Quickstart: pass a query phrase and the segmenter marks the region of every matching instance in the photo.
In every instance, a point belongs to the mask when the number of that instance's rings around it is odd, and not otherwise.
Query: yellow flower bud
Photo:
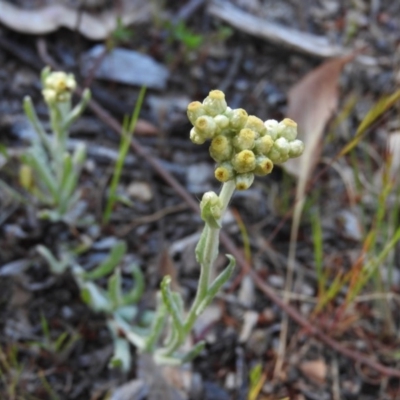
[[[272,161],[267,157],[263,156],[260,156],[256,158],[256,166],[254,172],[256,175],[263,176],[268,174],[272,172],[273,166],[274,165]]]
[[[267,129],[265,126],[263,121],[259,118],[251,115],[250,117],[249,115],[244,128],[248,128],[256,132],[261,136],[263,136],[267,133]]]
[[[229,180],[233,179],[235,176],[235,172],[231,163],[229,162],[224,162],[220,164],[219,164],[215,171],[215,177],[218,181],[222,182],[226,182]]]
[[[250,150],[244,150],[238,153],[233,157],[232,164],[234,168],[237,173],[244,173],[248,172],[253,171],[256,165],[256,159],[254,153]]]
[[[214,90],[210,91],[208,96],[204,99],[203,104],[206,111],[208,115],[215,116],[221,114],[225,112],[227,108],[227,104],[225,99],[225,95],[222,91],[218,90]]]
[[[238,135],[234,137],[233,141],[233,145],[239,150],[251,149],[253,148],[255,144],[255,140],[257,136],[256,132],[250,129],[246,128],[245,128],[240,131]]]
[[[229,160],[231,158],[233,149],[230,139],[223,135],[218,135],[212,140],[209,151],[212,158],[217,162],[221,162]]]
[[[206,113],[202,104],[202,103],[201,103],[197,101],[190,103],[187,108],[187,114],[188,118],[193,125],[195,125],[196,120],[201,116],[205,115]]]
[[[252,184],[254,180],[254,174],[252,173],[244,173],[242,174],[238,174],[235,178],[236,189],[239,190],[245,190],[249,188]]]
[[[195,125],[196,130],[205,138],[207,139],[211,139],[214,135],[217,129],[217,125],[213,118],[209,116],[205,115],[201,116],[196,120]]]

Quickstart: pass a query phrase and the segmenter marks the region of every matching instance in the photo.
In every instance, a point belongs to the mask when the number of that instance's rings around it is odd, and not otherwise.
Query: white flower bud
[[[275,140],[273,148],[274,147],[280,153],[282,157],[287,156],[289,153],[290,148],[289,143],[287,139],[283,137],[281,137],[276,140]]]
[[[222,214],[222,202],[218,196],[215,192],[209,191],[204,194],[200,203],[201,214],[203,220],[209,223],[213,223],[213,220],[217,220],[221,218]]]
[[[278,136],[278,121],[272,119],[264,121],[264,124],[267,129],[267,134],[271,136],[274,141]]]
[[[214,117],[214,121],[215,121],[217,125],[221,130],[227,128],[229,125],[229,120],[227,116],[223,115],[218,115]]]
[[[289,143],[289,154],[290,158],[294,158],[299,156],[303,153],[304,149],[304,143],[300,140],[296,139]]]
[[[190,137],[191,141],[195,144],[201,145],[202,144],[206,141],[206,138],[203,137],[196,129],[197,128],[192,128],[190,132]]]
[[[292,120],[288,118],[283,119],[278,125],[278,136],[286,138],[289,142],[295,140],[297,136],[297,123]]]

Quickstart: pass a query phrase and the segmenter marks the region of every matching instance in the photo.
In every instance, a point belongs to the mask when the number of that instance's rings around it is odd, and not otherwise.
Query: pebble
[[[120,83],[136,86],[145,86],[152,89],[165,90],[169,74],[168,69],[163,65],[159,63],[149,56],[135,51],[121,48],[114,48],[111,52],[107,53],[100,64],[95,73],[95,77]],[[99,57],[106,52],[105,46],[101,45],[96,45],[83,55],[81,72],[83,76],[88,76],[96,64]]]

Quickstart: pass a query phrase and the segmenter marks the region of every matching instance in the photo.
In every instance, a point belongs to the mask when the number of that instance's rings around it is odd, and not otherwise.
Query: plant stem
[[[200,273],[199,282],[195,299],[188,314],[183,327],[183,333],[182,337],[184,341],[191,330],[198,316],[198,309],[207,294],[210,285],[211,275],[213,264],[218,254],[220,228],[213,228],[206,224],[203,233],[206,237],[206,244],[204,248],[203,262]],[[221,219],[222,219],[235,189],[235,182],[232,180],[223,184],[219,197],[222,203],[221,212]],[[163,355],[169,356],[182,345],[182,341],[176,341],[173,345],[168,347]]]

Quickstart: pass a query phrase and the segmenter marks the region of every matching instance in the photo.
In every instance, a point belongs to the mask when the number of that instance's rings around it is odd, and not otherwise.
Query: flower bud
[[[202,210],[206,205],[217,206],[223,206],[219,197],[216,193],[212,191],[208,191],[203,194],[202,200],[200,204],[200,209]]]
[[[238,174],[235,178],[236,189],[239,190],[245,190],[249,188],[252,184],[254,180],[254,174],[252,173],[241,173],[243,174]]]
[[[300,140],[296,139],[289,143],[289,156],[290,158],[294,158],[299,156],[303,153],[304,149],[304,143]]]
[[[196,120],[195,125],[196,130],[205,138],[207,139],[211,139],[214,135],[217,129],[217,125],[213,118],[209,116],[205,115],[201,116]]]
[[[285,138],[281,137],[276,140],[275,140],[274,144],[272,148],[268,154],[268,156],[272,161],[274,163],[282,163],[288,160],[289,158],[289,150],[290,148],[289,143]]]
[[[206,112],[201,102],[196,101],[190,103],[187,108],[187,114],[188,118],[192,124],[193,125],[195,125],[197,118],[206,114]]]
[[[43,89],[42,91],[42,95],[46,103],[51,104],[56,102],[57,100],[57,93],[55,90],[51,89]]]
[[[47,68],[43,74],[43,78],[44,88],[42,92],[44,98],[47,103],[62,102],[68,101],[71,97],[71,93],[76,87],[76,82],[73,74],[67,74],[61,71],[55,72],[50,72]]]
[[[201,145],[202,144],[206,141],[206,138],[203,137],[196,129],[197,128],[192,128],[190,132],[190,137],[191,141],[195,144]]]
[[[265,126],[267,130],[267,134],[271,136],[274,141],[278,136],[278,121],[271,119],[270,120],[266,120],[264,123],[264,127]]]
[[[233,157],[232,164],[236,172],[241,174],[242,173],[253,171],[256,165],[256,159],[254,153],[250,150],[244,150],[238,153]]]
[[[254,152],[257,154],[262,154],[266,156],[271,149],[274,143],[273,139],[268,135],[266,135],[256,140],[255,143]]]
[[[228,106],[224,113],[222,114],[225,116],[230,120],[233,114],[233,110]]]
[[[229,125],[229,119],[224,115],[218,115],[214,117],[214,121],[216,122],[218,128],[222,130],[223,129],[227,128]]]
[[[273,166],[274,165],[272,161],[267,157],[263,156],[258,156],[260,157],[256,157],[256,166],[254,172],[256,175],[263,176],[268,174],[272,172]]]
[[[278,125],[278,136],[286,138],[289,142],[295,140],[297,136],[297,123],[292,120],[288,118],[283,119]]]
[[[249,115],[244,128],[248,128],[254,131],[260,135],[260,136],[264,136],[267,132],[267,128],[265,126],[263,122],[260,118],[251,115],[250,117]]]
[[[257,134],[253,130],[246,128],[244,128],[233,139],[233,145],[239,150],[251,149],[254,147],[255,143],[256,136]]]
[[[281,157],[281,155],[279,151],[273,146],[268,154],[268,158],[274,163],[280,163]]]
[[[203,104],[206,111],[208,115],[215,116],[221,114],[225,112],[227,108],[227,104],[225,99],[225,95],[222,91],[218,90],[214,90],[210,91],[208,96],[204,99]]]
[[[233,147],[231,143],[230,139],[223,135],[218,135],[212,140],[209,151],[212,158],[217,162],[221,162],[229,160],[232,156]]]
[[[222,215],[222,202],[218,196],[215,192],[209,191],[204,194],[200,203],[201,214],[201,218],[209,225],[214,228],[219,228],[219,220]]]
[[[280,152],[281,156],[285,156],[289,154],[289,150],[290,148],[288,140],[283,137],[281,137],[276,140],[275,139],[274,145],[273,147],[277,149]]]
[[[238,130],[242,129],[246,123],[248,116],[247,112],[243,109],[236,109],[232,111],[232,115],[230,119],[230,125],[232,129]]]
[[[235,176],[235,172],[231,163],[229,162],[224,162],[220,164],[219,164],[215,171],[215,177],[218,181],[222,182],[226,182],[229,180],[233,179]]]

